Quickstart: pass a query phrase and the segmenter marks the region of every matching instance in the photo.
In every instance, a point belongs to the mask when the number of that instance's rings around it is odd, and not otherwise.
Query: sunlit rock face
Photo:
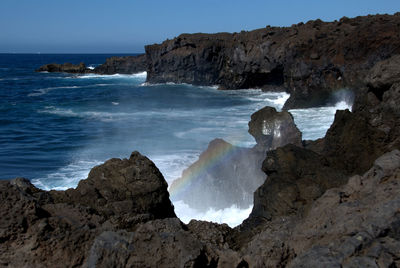
[[[265,107],[258,111],[251,116],[251,120],[249,123],[249,132],[255,139],[257,143],[255,148],[260,151],[266,152],[264,151],[272,150],[289,143],[301,146],[302,142],[302,135],[294,122],[292,115],[288,111],[277,112],[275,108],[269,107]]]

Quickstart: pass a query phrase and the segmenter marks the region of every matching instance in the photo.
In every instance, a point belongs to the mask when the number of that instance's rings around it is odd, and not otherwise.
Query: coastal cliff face
[[[362,85],[368,71],[376,63],[400,52],[400,14],[391,15],[382,15],[359,17],[353,19],[345,18],[334,22],[310,21],[305,24],[300,23],[291,27],[268,27],[248,32],[208,34],[184,34],[160,44],[146,46],[147,66],[147,80],[151,83],[162,83],[166,82],[187,83],[202,85],[219,85],[221,89],[260,88],[267,90],[287,90],[291,95],[285,105],[285,109],[317,106],[337,101],[331,93],[337,89],[348,88],[355,89]]]

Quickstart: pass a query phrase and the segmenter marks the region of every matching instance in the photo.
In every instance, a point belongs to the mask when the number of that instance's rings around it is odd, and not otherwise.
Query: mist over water
[[[43,189],[64,189],[75,187],[80,180],[86,178],[90,169],[113,157],[128,158],[131,152],[136,150],[150,158],[161,171],[169,184],[175,179],[181,176],[182,171],[195,161],[211,140],[221,138],[237,146],[250,147],[256,143],[247,131],[250,115],[265,106],[272,106],[280,109],[289,96],[285,93],[269,93],[256,89],[246,90],[220,91],[213,87],[200,87],[189,85],[165,84],[151,85],[145,84],[146,74],[118,75],[80,75],[45,73],[34,73],[33,70],[43,64],[51,62],[68,62],[77,63],[84,61],[91,66],[96,66],[104,61],[108,55],[20,55],[16,56],[0,55],[0,179],[8,179],[20,176],[28,178],[37,186]],[[291,110],[297,125],[303,132],[303,139],[314,139],[322,137],[332,122],[336,108],[348,108],[344,103],[337,106],[309,109]],[[239,225],[250,213],[251,207],[244,209],[232,207],[217,211],[212,208],[203,214],[189,207],[180,200],[174,203],[177,215],[186,223],[192,218],[227,223],[231,226]]]

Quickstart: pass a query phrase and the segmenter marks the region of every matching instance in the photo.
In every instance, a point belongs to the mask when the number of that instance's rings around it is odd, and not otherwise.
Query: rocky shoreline
[[[337,111],[334,122],[323,139],[304,142],[289,113],[265,108],[254,114],[249,124],[249,131],[258,143],[253,149],[234,148],[222,140],[213,141],[197,162],[183,173],[192,173],[210,157],[222,150],[239,152],[225,166],[221,163],[213,172],[205,175],[208,184],[214,184],[222,177],[219,193],[226,203],[233,202],[231,190],[244,185],[249,187],[248,192],[255,191],[253,212],[241,225],[233,229],[226,225],[192,220],[189,224],[182,223],[175,215],[163,176],[151,161],[136,151],[127,159],[112,159],[92,169],[87,179],[80,182],[77,188],[64,191],[42,191],[23,178],[0,182],[0,266],[15,267],[79,266],[148,267],[400,267],[400,95],[400,14],[362,17],[330,23],[316,21],[287,28],[269,28],[237,34],[195,35],[184,35],[159,45],[146,47],[146,65],[149,82],[196,82],[199,77],[203,84],[215,81],[226,81],[231,88],[239,88],[243,85],[266,87],[281,86],[294,95],[285,108],[319,105],[329,101],[332,90],[350,86],[356,93],[352,111]],[[102,70],[109,72],[117,70],[121,64],[115,58]],[[270,41],[266,54],[260,53],[260,40]],[[205,194],[207,190],[194,188],[189,197]],[[248,175],[253,166],[261,168],[264,174]],[[199,63],[206,60],[212,63],[212,73],[205,63]],[[259,60],[257,64],[250,65],[249,58]]]
[[[93,70],[84,69],[83,73],[94,73],[103,74],[147,72],[147,83],[163,83],[170,82],[209,86],[218,85],[220,89],[238,89],[257,88],[290,92],[290,97],[283,109],[305,108],[326,105],[337,101],[334,92],[344,88],[356,91],[363,83],[369,70],[378,62],[400,53],[399,36],[400,12],[393,15],[374,15],[351,18],[344,17],[338,21],[326,22],[318,20],[301,23],[288,27],[268,27],[247,32],[207,34],[184,34],[160,44],[149,45],[145,47],[146,54],[135,57],[112,57],[104,64]],[[70,72],[65,68],[50,68],[43,66],[38,71],[57,71]]]

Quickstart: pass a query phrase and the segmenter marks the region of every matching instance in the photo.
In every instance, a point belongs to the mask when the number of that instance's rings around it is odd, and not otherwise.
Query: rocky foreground
[[[222,77],[234,85],[241,85],[248,80],[248,85],[292,87],[295,99],[289,100],[287,107],[298,106],[320,87],[323,96],[332,89],[349,86],[356,92],[352,111],[337,111],[334,122],[324,138],[314,141],[303,141],[289,113],[265,108],[252,115],[248,130],[256,139],[257,145],[252,149],[237,148],[221,140],[214,140],[197,161],[182,174],[193,174],[220,151],[232,151],[236,153],[196,180],[207,179],[200,189],[194,184],[182,198],[194,206],[203,194],[210,203],[216,195],[220,204],[236,203],[245,207],[253,195],[254,205],[251,215],[238,227],[231,229],[227,225],[198,221],[183,224],[175,215],[163,176],[151,161],[137,152],[132,153],[129,159],[112,159],[92,169],[87,179],[80,182],[77,188],[64,191],[42,191],[23,178],[0,182],[0,266],[15,267],[288,267],[400,267],[400,69],[399,14],[346,19],[331,23],[316,21],[287,28],[267,28],[247,33],[210,35],[185,35],[145,49],[149,80],[194,79],[193,75],[206,65],[198,62],[205,60],[220,63],[211,78],[208,68],[200,72],[206,82]],[[237,199],[236,189],[244,189],[248,199]],[[151,70],[149,60],[157,61],[157,70]],[[320,103],[322,99],[310,97],[310,105]],[[250,55],[261,62],[255,64],[247,61]],[[199,53],[212,43],[211,50],[203,55]],[[265,40],[265,46],[260,46],[259,40]],[[273,57],[259,58],[263,55],[276,55]],[[228,46],[242,43],[242,47]],[[233,59],[225,56],[233,52]],[[226,50],[219,44],[228,44]],[[270,52],[259,53],[262,48]]]

